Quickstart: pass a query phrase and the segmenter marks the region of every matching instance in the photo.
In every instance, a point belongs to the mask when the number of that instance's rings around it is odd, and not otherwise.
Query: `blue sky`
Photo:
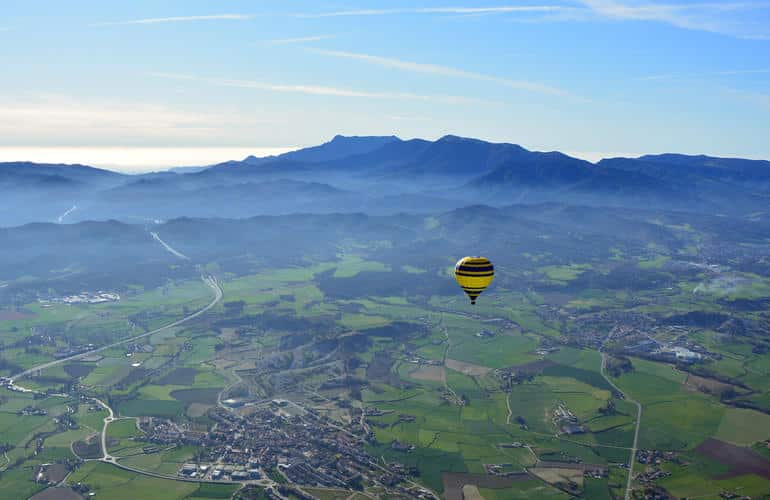
[[[462,1],[198,1],[68,2],[28,0],[3,3],[0,12],[0,159],[60,159],[140,170],[169,164],[192,164],[319,143],[338,133],[435,138],[448,133],[518,143],[531,149],[567,151],[588,158],[672,151],[770,159],[770,1],[674,1],[591,0]]]

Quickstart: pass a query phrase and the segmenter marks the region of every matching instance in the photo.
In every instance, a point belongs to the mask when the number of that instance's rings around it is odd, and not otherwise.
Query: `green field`
[[[231,485],[217,485],[159,479],[138,474],[120,469],[112,465],[95,462],[91,462],[83,465],[68,478],[67,483],[74,484],[80,482],[86,484],[100,497],[119,500],[123,499],[132,500],[138,498],[153,500],[170,500],[196,498],[229,498],[238,487]]]
[[[745,446],[770,439],[770,415],[751,410],[735,408],[730,408],[725,411],[716,433],[715,437],[723,441]]]
[[[68,389],[82,398],[40,397],[0,390],[0,441],[9,443],[8,461],[15,464],[2,472],[0,487],[21,498],[40,489],[28,479],[32,468],[42,461],[74,459],[69,447],[101,430],[106,411],[88,411],[93,396],[108,402],[119,419],[108,426],[108,450],[125,465],[174,477],[183,463],[200,459],[206,449],[179,445],[147,450],[134,417],[158,416],[195,430],[207,431],[214,422],[211,412],[221,391],[253,402],[288,397],[347,427],[358,423],[359,408],[373,407],[387,414],[364,419],[375,437],[365,447],[378,463],[400,463],[417,468],[412,480],[443,493],[442,472],[484,473],[486,465],[502,463],[507,471],[524,471],[541,461],[571,461],[611,466],[609,479],[585,479],[581,498],[607,498],[624,495],[625,470],[611,464],[628,462],[636,418],[636,406],[621,397],[601,373],[600,345],[616,360],[628,355],[620,335],[609,337],[617,323],[637,321],[645,335],[661,342],[693,343],[709,353],[703,362],[687,365],[628,357],[633,369],[611,379],[623,393],[643,406],[638,447],[675,452],[685,465],[662,464],[672,475],[657,483],[676,497],[705,496],[727,490],[756,496],[770,492],[769,482],[755,476],[720,478],[727,470],[694,450],[710,437],[766,452],[760,444],[770,437],[770,417],[759,411],[732,407],[720,400],[723,387],[737,387],[736,401],[769,409],[770,357],[766,338],[746,339],[744,330],[765,324],[765,311],[750,300],[769,296],[766,278],[746,272],[729,271],[740,278],[732,291],[692,293],[699,284],[715,282],[714,272],[680,262],[694,238],[693,229],[661,222],[655,227],[676,227],[683,246],[679,250],[660,244],[636,248],[615,242],[604,258],[558,258],[547,251],[527,252],[519,266],[501,266],[494,284],[473,307],[451,281],[451,258],[434,266],[416,258],[413,265],[393,258],[388,240],[367,246],[353,240],[340,241],[334,253],[321,260],[305,257],[275,268],[263,262],[247,273],[223,263],[207,263],[222,283],[224,300],[204,316],[136,343],[100,352],[97,358],[54,367],[26,381],[34,389]],[[31,348],[21,343],[33,326],[47,332],[67,331],[79,342],[105,343],[169,323],[211,301],[210,289],[196,280],[127,293],[124,301],[96,306],[23,305],[32,315],[0,323],[7,373],[51,359],[62,341]],[[100,498],[230,498],[235,487],[151,478],[99,462],[82,463],[67,481],[87,483]],[[533,478],[503,489],[480,488],[483,498],[568,498],[566,492]],[[688,369],[712,382],[717,390],[686,383]],[[18,412],[27,405],[47,409],[48,416],[24,416]],[[54,418],[69,414],[80,428],[58,428]],[[34,456],[31,441],[45,431],[45,450]],[[725,321],[726,310],[743,321],[744,329]],[[578,432],[565,423],[564,411],[574,417]],[[437,288],[411,292],[433,279]],[[317,489],[321,497],[336,498],[340,493]],[[410,451],[400,451],[398,444],[414,446]],[[453,288],[441,289],[445,277]]]
[[[640,434],[640,448],[674,450],[692,449],[709,437],[715,435],[721,423],[725,408],[712,398],[697,392],[689,391],[683,387],[684,374],[674,371],[670,366],[633,358],[634,371],[617,378],[616,383],[621,389],[643,405],[643,416]]]

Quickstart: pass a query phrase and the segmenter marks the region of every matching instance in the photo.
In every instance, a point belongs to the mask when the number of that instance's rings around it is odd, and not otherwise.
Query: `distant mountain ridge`
[[[336,136],[327,143],[278,155],[259,158],[254,156],[204,167],[185,167],[150,174],[128,175],[81,165],[37,164],[26,162],[0,163],[0,225],[15,225],[27,222],[56,220],[63,211],[77,205],[64,221],[118,219],[166,219],[190,215],[198,217],[244,217],[293,213],[427,213],[481,203],[499,207],[513,203],[546,203],[551,201],[593,206],[654,208],[692,211],[749,213],[764,209],[770,202],[770,161],[673,154],[647,155],[637,158],[609,158],[594,164],[559,152],[532,152],[517,144],[499,143],[448,135],[434,141],[419,139],[403,140],[395,136]]]
[[[124,174],[79,164],[45,164],[30,162],[0,162],[0,183],[17,184],[25,184],[29,181],[34,181],[51,182],[56,180],[65,183],[103,184],[127,177]]]

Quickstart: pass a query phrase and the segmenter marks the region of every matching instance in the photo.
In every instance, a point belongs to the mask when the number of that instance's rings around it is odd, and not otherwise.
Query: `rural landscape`
[[[770,0],[134,0],[0,1],[0,500],[770,500]]]
[[[320,146],[277,157],[233,162],[194,172],[120,176],[87,167],[0,164],[6,182],[25,183],[28,200],[42,199],[68,183],[77,195],[61,203],[79,206],[62,221],[53,208],[46,220],[0,229],[0,419],[3,449],[0,483],[7,498],[59,499],[95,498],[601,498],[762,497],[770,492],[770,215],[768,211],[770,168],[766,162],[678,156],[619,159],[594,166],[560,154],[528,152],[517,146],[452,137],[417,145],[393,138],[338,137]],[[285,213],[268,199],[240,207],[242,218],[176,214],[201,178],[225,191],[241,188],[243,177],[269,184],[279,174],[292,202],[330,208],[316,213]],[[484,255],[495,263],[495,281],[473,307],[452,278],[455,260],[472,252]],[[157,182],[168,202],[140,221],[115,191],[152,188]],[[416,160],[425,168],[405,187],[396,178],[367,186],[390,186],[387,195],[351,187],[411,167]],[[474,186],[493,176],[516,180],[509,204],[499,191],[452,190],[464,181]],[[645,184],[659,183],[657,175],[666,175],[673,196],[641,206]],[[329,178],[336,167],[340,187],[306,187],[314,176]],[[527,174],[533,161],[551,179],[579,176],[559,183]],[[607,182],[627,197],[604,196]],[[359,211],[361,198],[378,207],[370,213]],[[485,165],[467,177],[466,163]],[[87,208],[101,203],[102,220]],[[149,195],[140,208],[156,209]],[[114,194],[99,201],[101,189]]]

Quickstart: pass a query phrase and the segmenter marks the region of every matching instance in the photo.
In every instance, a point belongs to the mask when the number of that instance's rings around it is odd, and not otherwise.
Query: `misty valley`
[[[337,136],[328,143],[275,156],[133,176],[80,165],[0,163],[0,488],[6,498],[308,498],[331,499],[404,498],[674,498],[712,496],[763,498],[770,485],[770,162],[670,154],[607,159],[595,164],[556,152],[533,152],[516,145],[449,136],[436,140]],[[455,262],[467,255],[483,255],[494,263],[494,281],[472,306],[453,278]]]

